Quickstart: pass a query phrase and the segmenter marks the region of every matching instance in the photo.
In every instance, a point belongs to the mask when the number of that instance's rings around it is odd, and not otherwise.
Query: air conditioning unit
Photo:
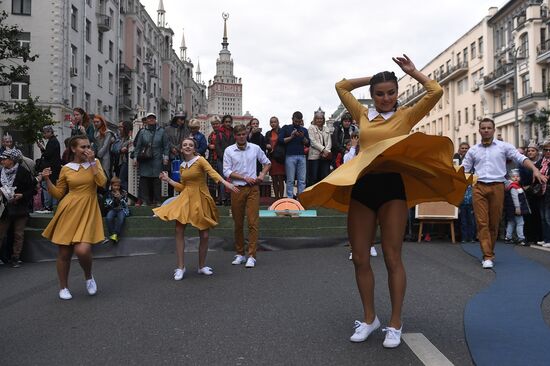
[[[71,67],[70,70],[70,76],[73,77],[79,76],[78,75],[78,69],[74,67]]]

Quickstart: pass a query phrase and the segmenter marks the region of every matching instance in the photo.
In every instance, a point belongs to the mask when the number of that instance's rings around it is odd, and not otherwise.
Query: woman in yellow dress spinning
[[[402,321],[401,315],[406,286],[406,277],[401,255],[404,234],[408,217],[408,208],[422,202],[445,201],[458,206],[468,183],[462,169],[458,171],[452,166],[453,144],[449,138],[418,133],[409,135],[410,131],[433,107],[444,93],[438,83],[421,73],[407,56],[392,59],[403,71],[424,86],[426,93],[413,107],[397,108],[398,88],[397,78],[393,72],[382,72],[373,76],[340,81],[336,85],[337,92],[343,104],[359,124],[361,152],[353,159],[335,170],[326,178],[302,193],[300,200],[305,207],[322,206],[348,212],[348,235],[352,248],[356,279],[364,311],[364,319],[356,322],[355,332],[349,339],[353,342],[363,342],[380,324],[374,306],[374,277],[370,262],[370,245],[375,233],[377,219],[381,230],[382,249],[388,273],[388,282],[392,307],[383,347],[396,348],[401,342]],[[351,90],[369,85],[375,108],[366,108],[352,95]]]
[[[100,163],[96,158],[86,135],[78,135],[71,138],[69,143],[70,153],[70,162],[62,167],[56,186],[50,181],[51,169],[47,168],[42,171],[42,176],[46,180],[49,193],[60,201],[54,216],[44,231],[42,235],[58,246],[57,269],[60,286],[59,297],[64,300],[72,299],[68,286],[68,278],[73,252],[77,257],[84,272],[86,283],[86,288],[89,295],[95,295],[97,291],[97,286],[92,274],[92,260],[91,245],[101,242],[105,239],[103,228],[103,221],[98,203],[97,188],[105,185],[107,180]]]
[[[205,266],[206,257],[208,248],[209,229],[218,224],[218,212],[214,201],[210,195],[205,176],[206,173],[217,183],[222,183],[229,191],[238,192],[236,187],[222,178],[211,166],[206,159],[196,153],[196,141],[191,138],[185,138],[182,142],[181,150],[183,159],[180,169],[180,183],[176,182],[169,178],[168,172],[164,171],[160,174],[160,179],[167,182],[176,190],[180,192],[177,198],[162,206],[153,210],[156,216],[165,221],[176,220],[176,243],[177,267],[174,272],[174,280],[182,280],[185,274],[184,257],[185,242],[184,235],[186,225],[190,224],[198,229],[200,238],[199,251],[199,263],[198,274],[213,275],[212,268]]]

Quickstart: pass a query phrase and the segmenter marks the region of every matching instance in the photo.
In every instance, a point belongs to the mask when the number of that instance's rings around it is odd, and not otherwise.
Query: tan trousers
[[[18,217],[6,218],[0,220],[0,248],[5,237],[12,222],[14,227],[13,234],[13,245],[12,258],[19,259],[22,251],[24,240],[24,231],[28,218],[27,216],[22,216]]]
[[[504,201],[504,183],[491,183],[487,184],[479,182],[473,186],[473,206],[477,227],[477,232],[484,260],[489,259],[493,260],[495,256],[494,251],[495,244],[498,237],[499,225],[503,209]]]
[[[238,255],[244,255],[244,218],[246,213],[248,225],[248,256],[256,257],[259,223],[259,199],[260,197],[258,184],[253,186],[241,186],[237,187],[241,190],[237,193],[231,192],[231,205],[232,215],[234,222],[234,231],[235,249]]]

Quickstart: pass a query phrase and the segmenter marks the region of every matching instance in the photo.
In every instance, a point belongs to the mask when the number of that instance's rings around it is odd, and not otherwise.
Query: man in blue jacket
[[[285,145],[286,151],[285,164],[287,197],[294,198],[294,181],[297,180],[298,186],[296,195],[299,196],[305,188],[306,184],[306,154],[303,148],[309,147],[310,143],[308,132],[303,126],[303,116],[301,112],[297,111],[292,114],[292,124],[283,126],[278,137],[278,142]]]

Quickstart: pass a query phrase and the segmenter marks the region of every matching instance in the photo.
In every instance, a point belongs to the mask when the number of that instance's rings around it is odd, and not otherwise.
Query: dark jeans
[[[109,235],[115,234],[120,235],[122,230],[122,227],[125,221],[125,213],[121,208],[120,210],[114,209],[110,209],[107,213],[105,218],[108,229]]]
[[[538,242],[543,240],[542,231],[542,222],[540,214],[541,197],[537,196],[527,195],[527,199],[531,210],[531,213],[527,215],[524,215],[524,222],[525,220],[524,228],[525,238],[527,242],[534,243]]]
[[[161,183],[158,177],[146,177],[140,176],[139,185],[140,197],[146,204],[159,203],[161,202]]]
[[[119,166],[119,172],[118,172],[120,180],[121,180],[121,188],[125,190],[126,191],[128,191],[128,164],[126,161]]]
[[[230,193],[226,193],[224,184],[219,184],[219,201],[222,202],[231,198]],[[218,159],[217,162],[217,171],[224,179],[228,178],[224,176],[223,171],[223,158],[222,160]]]
[[[540,208],[541,223],[542,227],[543,239],[545,243],[550,243],[550,204],[541,201]]]
[[[459,212],[459,218],[461,233],[461,237],[462,241],[474,241],[476,234],[476,227],[474,214],[472,205],[460,205]]]
[[[307,185],[309,186],[315,184],[323,179],[330,174],[330,164],[331,164],[330,160],[320,159],[315,160],[308,160],[307,172],[308,174]]]

